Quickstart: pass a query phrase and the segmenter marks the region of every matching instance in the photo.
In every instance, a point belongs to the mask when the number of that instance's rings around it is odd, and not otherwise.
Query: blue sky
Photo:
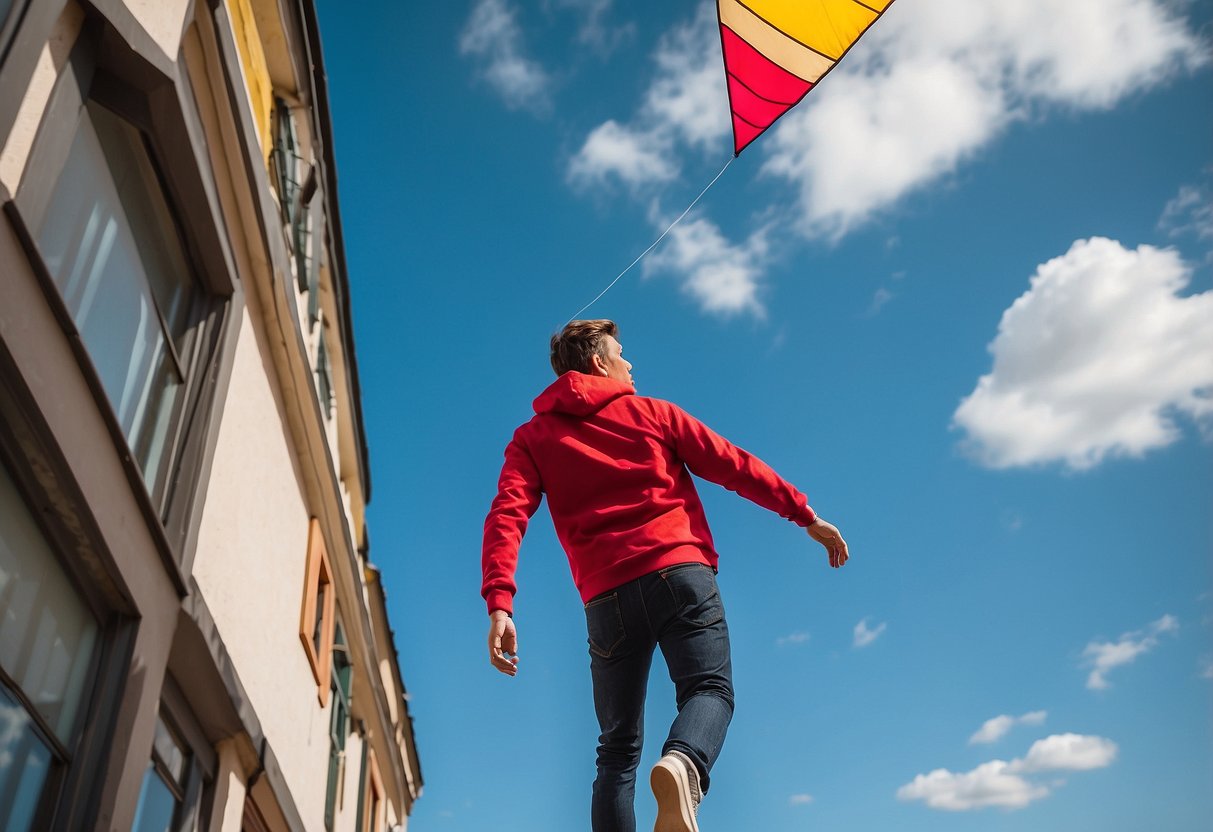
[[[806,101],[745,152],[677,229],[590,312],[617,320],[641,393],[673,400],[795,482],[848,538],[853,560],[837,573],[802,531],[710,484],[701,488],[721,555],[720,581],[733,637],[738,709],[701,813],[703,829],[1201,831],[1213,813],[1213,464],[1213,111],[1212,14],[1207,4],[1153,0],[1018,1],[901,0]],[[356,336],[372,462],[371,556],[383,569],[427,785],[410,827],[421,830],[563,830],[587,828],[595,735],[582,610],[544,508],[523,544],[516,608],[522,671],[512,680],[489,668],[479,581],[480,533],[507,440],[551,378],[546,339],[656,237],[729,159],[728,115],[711,3],[568,0],[369,4],[355,14],[327,0],[319,8],[330,87]],[[644,770],[654,761],[673,712],[672,689],[658,658],[651,682]],[[637,802],[640,829],[652,824],[652,797],[642,785]]]

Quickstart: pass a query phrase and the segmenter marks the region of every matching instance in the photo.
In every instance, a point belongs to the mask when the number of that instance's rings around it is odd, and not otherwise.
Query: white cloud
[[[1167,614],[1144,629],[1123,634],[1117,642],[1090,642],[1083,651],[1084,664],[1092,667],[1086,685],[1089,689],[1102,690],[1110,687],[1105,675],[1112,669],[1132,662],[1158,645],[1160,635],[1178,632],[1179,624],[1177,617]]]
[[[926,57],[919,61],[893,64],[874,73],[831,74],[826,82],[831,94],[812,98],[785,117],[771,138],[771,152],[762,172],[788,180],[799,192],[800,230],[808,236],[838,239],[869,218],[870,214],[918,186],[945,174],[993,137],[1008,117],[1001,97],[952,61]]]
[[[1047,737],[1034,743],[1025,757],[1010,764],[1011,771],[1026,773],[1059,771],[1083,771],[1106,767],[1114,761],[1118,752],[1116,743],[1101,737],[1069,733]]]
[[[986,721],[979,730],[972,735],[969,740],[969,744],[986,744],[995,742],[1005,736],[1016,722],[1016,718],[1006,715],[1000,715]]]
[[[690,22],[674,29],[662,39],[655,55],[657,74],[647,93],[640,120],[650,122],[658,130],[670,132],[686,143],[701,150],[711,151],[727,137],[731,128],[727,106],[721,107],[722,100],[728,101],[719,45],[719,30],[713,4],[700,4],[697,16]]]
[[[778,646],[793,645],[797,645],[807,643],[810,639],[810,633],[802,631],[798,631],[777,638],[776,642]]]
[[[996,742],[1008,733],[1016,724],[1031,725],[1038,725],[1043,724],[1047,716],[1047,711],[1033,711],[1018,717],[1006,715],[1000,715],[986,721],[977,732],[970,737],[969,744],[988,744]]]
[[[1200,677],[1204,679],[1213,680],[1213,656],[1204,656],[1199,660],[1200,672]]]
[[[683,289],[707,312],[727,316],[745,312],[762,318],[766,311],[758,297],[761,279],[770,254],[766,228],[759,229],[743,243],[735,244],[728,240],[714,223],[705,218],[684,221],[671,230],[666,240],[644,262],[644,274],[649,275],[665,272],[681,277]],[[669,221],[659,221],[659,225],[665,225]]]
[[[1075,242],[1067,253],[1040,266],[1025,293],[1004,312],[994,341],[989,346],[994,366],[956,410],[953,424],[969,434],[964,446],[980,463],[997,469],[1061,461],[1073,469],[1088,469],[1109,456],[1137,457],[1175,442],[1181,435],[1173,416],[1180,412],[1203,423],[1213,412],[1213,304],[1213,291],[1182,297],[1192,273],[1176,252],[1143,245],[1133,251],[1110,239],[1094,238]]]
[[[567,180],[578,187],[604,183],[612,175],[633,187],[660,181],[668,181],[677,175],[678,169],[667,157],[653,148],[647,137],[610,119],[598,127],[588,136],[580,151],[570,162],[567,172]]]
[[[507,0],[478,0],[461,34],[459,43],[461,54],[476,57],[483,77],[511,109],[525,109],[534,112],[545,112],[550,106],[550,76],[540,64],[526,54],[521,29],[517,21],[517,9]]]
[[[886,288],[880,287],[875,292],[866,314],[870,317],[877,315],[884,306],[894,298],[894,294]]]
[[[607,55],[635,33],[634,24],[612,25],[607,20],[612,10],[613,0],[555,0],[556,6],[574,10],[582,14],[582,22],[578,30],[577,41],[589,46],[602,55]]]
[[[631,186],[664,183],[681,170],[677,152],[680,144],[705,149],[719,146],[724,154],[729,127],[726,89],[720,55],[719,38],[714,6],[703,2],[694,18],[676,26],[661,39],[654,56],[656,72],[637,114],[628,125],[609,120],[591,131],[582,147],[569,161],[568,178],[575,184],[604,183],[613,175]],[[601,153],[602,132],[606,128],[610,137],[633,148],[636,155],[643,155],[648,162],[644,165],[620,164],[616,156]]]
[[[955,773],[945,769],[936,769],[927,774],[918,774],[912,782],[900,787],[897,792],[898,799],[905,801],[921,800],[930,808],[951,811],[965,811],[990,807],[1013,809],[1022,808],[1031,802],[1047,796],[1050,790],[1045,786],[1033,783],[1008,771],[1008,763],[997,759],[983,764],[968,772]]]
[[[865,617],[855,626],[853,634],[853,643],[854,647],[859,648],[866,647],[872,643],[885,631],[887,624],[882,622],[874,628],[869,628],[867,623],[869,619]]]
[[[1117,745],[1105,738],[1072,734],[1050,736],[1033,744],[1025,757],[1010,761],[994,760],[980,765],[968,772],[953,772],[943,768],[915,776],[914,780],[898,789],[897,796],[902,801],[922,800],[929,808],[950,811],[967,811],[992,807],[1019,809],[1050,795],[1050,787],[1033,781],[1024,775],[1061,771],[1082,771],[1105,767],[1113,762],[1117,753]]]
[[[814,800],[813,795],[803,794],[794,794],[789,797],[789,805],[796,806],[811,804]]]
[[[773,131],[765,171],[794,185],[800,193],[801,231],[812,237],[839,238],[906,195],[950,173],[996,138],[1010,124],[1057,105],[1075,110],[1108,108],[1124,97],[1207,61],[1206,47],[1166,0],[1074,0],[1060,5],[1050,0],[1020,0],[1014,3],[974,3],[969,0],[894,3],[855,51]]]
[[[1205,186],[1191,185],[1183,185],[1177,195],[1168,202],[1158,223],[1159,229],[1174,238],[1187,234],[1194,234],[1199,240],[1213,239],[1213,190]]]

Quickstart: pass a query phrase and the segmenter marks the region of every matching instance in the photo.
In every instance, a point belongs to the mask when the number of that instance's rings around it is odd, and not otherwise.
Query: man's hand
[[[488,638],[488,644],[491,664],[498,670],[506,675],[513,676],[517,674],[518,659],[517,654],[517,633],[513,622],[504,610],[494,610],[490,615],[490,628]]]
[[[839,568],[845,564],[849,557],[848,548],[838,529],[834,526],[818,517],[816,521],[807,527],[808,535],[826,548],[829,554],[830,565],[834,568]]]

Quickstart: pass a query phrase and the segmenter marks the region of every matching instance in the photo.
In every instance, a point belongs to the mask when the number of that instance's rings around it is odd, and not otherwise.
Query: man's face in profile
[[[606,345],[607,358],[605,360],[597,355],[598,365],[607,377],[635,386],[631,373],[632,365],[622,357],[623,349],[618,340],[612,336],[608,335],[602,337]]]

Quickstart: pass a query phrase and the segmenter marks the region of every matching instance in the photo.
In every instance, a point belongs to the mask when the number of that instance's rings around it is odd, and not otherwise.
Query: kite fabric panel
[[[831,70],[850,48],[883,13],[894,0],[717,0],[722,46],[733,124],[736,156],[800,100]]]

